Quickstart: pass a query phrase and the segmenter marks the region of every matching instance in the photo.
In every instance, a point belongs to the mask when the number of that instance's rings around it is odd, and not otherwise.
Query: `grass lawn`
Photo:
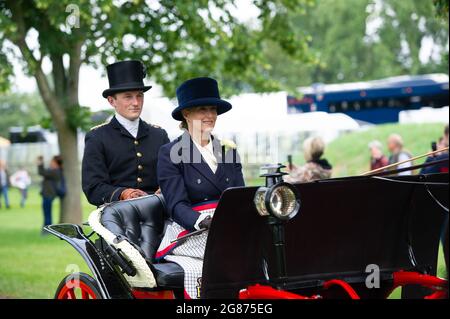
[[[40,232],[43,220],[41,205],[41,198],[36,188],[30,190],[29,198],[25,208],[19,208],[19,192],[14,189],[10,189],[11,210],[0,209],[0,297],[25,298],[52,298],[60,281],[73,270],[73,265],[77,265],[81,271],[90,273],[85,263],[75,250],[68,244],[52,236],[41,236]],[[430,147],[430,142],[437,139],[442,133],[443,124],[425,124],[423,125],[385,125],[361,132],[347,134],[334,141],[327,147],[326,156],[335,167],[334,176],[342,176],[362,173],[367,170],[368,166],[369,153],[367,147],[368,142],[376,138],[384,142],[390,133],[397,132],[404,137],[406,146],[414,155],[426,152]],[[442,250],[439,255],[438,275],[445,276],[445,271]],[[85,219],[94,208],[83,199],[83,208]],[[59,206],[56,200],[54,206],[53,222],[57,224]],[[398,298],[401,293],[398,289],[392,294],[391,298]],[[261,181],[254,180],[246,184],[261,185]]]
[[[0,211],[0,296],[18,298],[52,298],[59,283],[64,277],[72,271],[73,265],[78,265],[81,271],[89,273],[88,268],[79,254],[67,243],[58,239],[52,235],[42,236],[40,233],[43,221],[43,214],[41,208],[41,198],[36,188],[32,188],[25,208],[19,208],[19,192],[15,189],[10,189],[10,200],[12,207],[8,210],[3,207]],[[58,223],[59,202],[55,200],[53,210],[53,223]],[[86,217],[93,207],[84,201],[83,209]],[[68,265],[70,269],[66,272]]]

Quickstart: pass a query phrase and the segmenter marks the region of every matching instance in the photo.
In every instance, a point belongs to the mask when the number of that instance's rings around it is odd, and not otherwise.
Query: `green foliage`
[[[449,0],[433,0],[436,10],[437,16],[438,16],[446,20],[448,19],[449,7]]]
[[[0,136],[8,137],[9,128],[13,126],[19,126],[26,127],[40,124],[43,118],[49,115],[39,95],[35,94],[15,93],[14,94],[4,95],[0,95]]]
[[[11,76],[12,78],[13,70],[12,65],[11,65],[7,62],[7,58],[5,54],[4,53],[0,51],[0,93],[7,91],[9,87]],[[1,46],[1,39],[0,40],[0,48]],[[0,32],[0,36],[1,38],[1,33]]]
[[[162,85],[167,95],[173,96],[177,85],[187,78],[203,75],[209,75],[217,78],[222,83],[229,83],[223,89],[225,95],[239,92],[241,89],[260,91],[272,90],[280,88],[280,83],[267,79],[268,64],[262,52],[262,46],[266,39],[279,43],[281,48],[291,57],[306,60],[308,56],[307,51],[307,39],[293,27],[289,19],[293,14],[302,12],[306,7],[311,5],[312,0],[262,0],[254,2],[261,13],[254,29],[233,17],[234,1],[217,0],[213,1],[181,1],[165,0],[150,3],[142,0],[119,2],[109,0],[93,1],[83,0],[65,0],[61,1],[41,0],[32,1],[7,1],[0,10],[0,28],[5,38],[17,39],[17,28],[7,28],[8,24],[13,27],[11,7],[19,7],[25,19],[27,29],[33,27],[39,34],[39,51],[42,56],[57,57],[68,54],[71,58],[77,40],[83,43],[82,62],[91,64],[104,69],[104,65],[116,60],[131,59],[136,58],[144,61],[151,79]],[[79,14],[79,25],[75,29],[67,25],[74,12]],[[78,7],[76,12],[71,7],[66,14],[66,8],[74,4]],[[29,73],[33,75],[32,64],[28,59]],[[59,87],[68,84],[54,81]]]
[[[46,117],[42,117],[39,123],[40,126],[45,129],[52,131],[56,130],[55,129],[53,125],[52,118],[49,116],[44,116]]]
[[[319,61],[313,64],[305,64],[291,59],[279,49],[279,44],[271,42],[265,44],[265,54],[271,66],[269,73],[270,78],[280,81],[294,92],[296,87],[317,82],[330,83],[372,80],[395,75],[432,73],[439,72],[448,73],[448,22],[436,17],[432,1],[412,0],[406,1],[386,0],[382,1],[368,0],[347,0],[343,1],[321,0],[314,6],[308,9],[305,15],[297,15],[292,22],[301,31],[312,38],[309,48],[311,53]],[[435,46],[432,59],[426,62],[420,61],[419,54],[425,39],[432,40]]]
[[[0,6],[0,89],[6,89],[12,70],[6,54],[5,39],[18,39],[18,27],[12,19],[12,7],[14,2],[22,10],[27,30],[34,28],[39,34],[39,56],[72,56],[76,43],[83,43],[82,63],[93,64],[103,70],[105,65],[116,60],[136,58],[144,61],[151,79],[162,85],[167,95],[173,96],[177,85],[187,78],[203,75],[215,76],[222,83],[225,96],[242,91],[268,91],[286,88],[291,90],[300,85],[308,85],[314,82],[335,82],[365,80],[400,74],[413,74],[433,72],[444,72],[448,66],[448,24],[444,21],[435,19],[436,11],[441,17],[448,11],[448,0],[423,1],[419,0],[401,1],[348,0],[344,1],[320,0],[255,0],[255,4],[260,10],[260,15],[252,28],[236,19],[232,14],[233,1],[218,0],[212,1],[178,1],[168,0],[151,3],[142,0],[118,2],[110,0],[93,1],[83,0],[43,0],[23,1],[3,1]],[[431,37],[437,46],[443,47],[442,58],[423,64],[418,59],[422,38]],[[381,18],[383,23],[372,36],[367,34],[367,23]],[[33,63],[28,61],[27,72],[33,76]],[[62,82],[54,81],[59,86],[67,86],[67,80]],[[77,27],[71,27],[70,22],[78,22]],[[375,3],[383,3],[379,9]]]
[[[71,107],[68,111],[68,122],[70,127],[75,130],[75,129],[79,128],[83,131],[88,131],[93,125],[93,123],[91,119],[92,118],[92,114],[89,107]]]
[[[68,109],[68,122],[71,129],[76,130],[78,129],[84,132],[89,131],[93,126],[98,125],[105,122],[108,117],[115,113],[112,111],[107,111],[91,112],[90,107],[76,107]],[[41,118],[38,124],[43,128],[48,130],[55,131],[56,129],[50,116],[46,116]]]

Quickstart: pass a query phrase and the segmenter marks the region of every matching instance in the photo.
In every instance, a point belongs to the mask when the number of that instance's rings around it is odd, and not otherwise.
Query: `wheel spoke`
[[[77,299],[75,295],[74,289],[69,289],[67,292],[67,299]]]

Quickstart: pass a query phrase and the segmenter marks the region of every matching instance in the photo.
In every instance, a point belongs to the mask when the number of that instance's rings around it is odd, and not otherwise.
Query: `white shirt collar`
[[[115,115],[116,119],[135,139],[137,136],[139,126],[140,118],[136,119],[137,120],[132,121],[122,116],[118,113],[116,111]]]
[[[200,145],[202,144],[197,143],[193,138],[192,140],[199,150],[202,149],[204,149],[212,152],[213,148],[212,144],[212,140],[211,137],[207,145],[203,146]]]
[[[204,147],[199,144],[193,139],[192,140],[194,144],[200,152],[205,161],[214,173],[216,172],[218,164],[217,159],[214,155],[212,139],[211,137],[210,140],[208,144],[204,146]]]

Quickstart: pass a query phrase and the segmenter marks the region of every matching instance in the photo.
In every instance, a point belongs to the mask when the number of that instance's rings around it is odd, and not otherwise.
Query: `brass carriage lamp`
[[[280,164],[275,165],[269,165],[261,168],[268,171],[260,177],[266,177],[266,183],[265,187],[260,187],[256,192],[254,198],[254,204],[259,215],[267,218],[267,223],[270,227],[272,231],[272,237],[276,258],[276,271],[278,280],[282,280],[287,277],[285,245],[285,223],[297,215],[300,209],[301,204],[297,189],[292,185],[283,181],[282,176],[288,174],[280,170],[286,166]]]
[[[282,221],[287,221],[296,216],[300,209],[300,199],[296,187],[288,183],[282,181],[282,176],[288,174],[280,170],[286,166],[279,164],[275,165],[268,165],[261,168],[267,170],[267,173],[260,176],[266,178],[266,187],[261,187],[256,191],[254,199],[255,206],[260,216],[273,216]]]

